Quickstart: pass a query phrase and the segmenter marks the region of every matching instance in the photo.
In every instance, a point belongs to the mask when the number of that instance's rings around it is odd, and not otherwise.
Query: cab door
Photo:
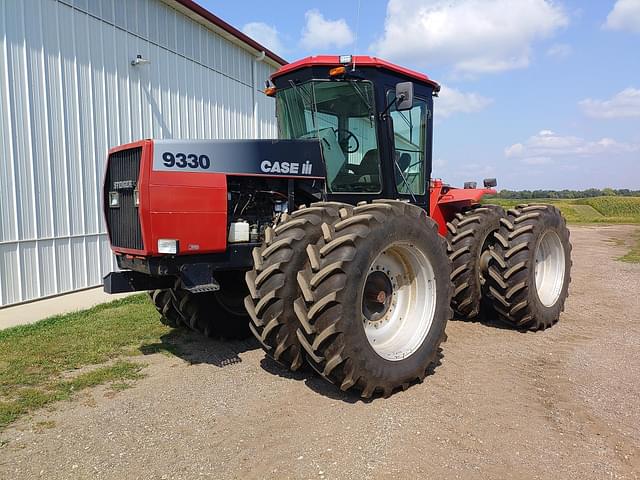
[[[430,172],[427,164],[429,144],[428,128],[430,115],[429,103],[426,98],[414,96],[412,109],[400,111],[391,106],[389,113],[389,118],[392,124],[390,128],[394,176],[394,180],[397,193],[400,198],[407,199],[416,204],[423,206],[428,205],[428,185]],[[393,103],[396,92],[390,89],[387,94],[387,102]]]

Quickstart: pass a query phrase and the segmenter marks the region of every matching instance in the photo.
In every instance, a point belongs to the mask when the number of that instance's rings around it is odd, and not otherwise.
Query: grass
[[[483,202],[497,204],[507,208],[524,203],[547,203],[557,206],[569,223],[611,223],[640,224],[640,197],[599,197],[576,199],[504,199],[487,197]]]
[[[640,217],[640,197],[616,197],[609,196],[605,197],[595,197],[576,200],[576,204],[581,205],[589,205],[603,215],[616,218],[636,218]]]
[[[160,337],[170,330],[159,322],[157,313],[145,295],[136,295],[82,311],[50,318],[34,324],[16,327],[0,331],[0,429],[27,413],[57,401],[70,398],[75,392],[94,386],[109,383],[115,391],[129,387],[130,381],[141,377],[143,365],[125,358],[144,352],[147,346],[162,344]]]
[[[630,263],[640,263],[640,230],[637,230],[633,236],[633,243],[628,253],[618,259],[619,260]]]

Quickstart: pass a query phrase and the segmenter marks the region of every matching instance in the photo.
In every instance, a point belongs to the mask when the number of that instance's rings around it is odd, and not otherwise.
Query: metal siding
[[[56,261],[54,240],[42,240],[38,242],[39,256],[39,271],[41,280],[41,288],[40,295],[45,296],[52,295],[57,293],[56,277],[51,273],[55,271],[55,261]]]
[[[19,266],[18,243],[6,243],[0,245],[0,270],[3,274],[2,279],[2,296],[1,300],[3,304],[9,304],[21,301],[21,271]]]
[[[0,153],[2,158],[0,162],[0,242],[13,240],[17,240],[17,211],[16,207],[15,174],[13,168],[14,162],[10,160],[13,156],[13,127],[9,91],[9,63],[8,58],[10,50],[6,33],[7,14],[7,8],[0,8],[0,27],[3,33],[0,38]]]
[[[68,238],[59,238],[54,241],[54,245],[56,260],[56,268],[55,272],[58,289],[58,293],[72,290],[72,276],[71,272],[72,268],[70,245],[70,239]]]
[[[109,246],[101,210],[101,192],[107,148],[142,138],[275,138],[274,101],[258,92],[274,69],[251,54],[159,0],[114,1],[60,0],[8,0],[0,2],[0,307],[101,284],[102,277],[116,268]],[[152,63],[133,67],[129,62],[139,53]]]
[[[20,2],[9,2],[6,15],[7,19],[6,25],[8,41],[11,46],[11,51],[9,55],[9,97],[12,114],[14,157],[21,160],[14,163],[15,185],[16,191],[18,226],[18,240],[34,238],[36,234],[34,226],[34,213],[35,195],[33,184],[32,158],[30,132],[30,106],[28,102],[27,55],[25,43],[24,3]]]
[[[33,298],[39,296],[39,284],[38,251],[36,242],[22,242],[18,244],[18,251],[20,263],[20,271],[23,272],[20,285],[22,294],[28,298]]]

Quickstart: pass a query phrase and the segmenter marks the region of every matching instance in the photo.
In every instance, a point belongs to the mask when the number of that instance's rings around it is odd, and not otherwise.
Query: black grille
[[[138,250],[144,250],[140,220],[134,201],[134,189],[137,185],[140,169],[142,147],[114,152],[109,157],[104,191],[105,213],[111,240],[112,246]],[[119,208],[111,208],[109,202],[109,193],[115,191],[119,193]]]

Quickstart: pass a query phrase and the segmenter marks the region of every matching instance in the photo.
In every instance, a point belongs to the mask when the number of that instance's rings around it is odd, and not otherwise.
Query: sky
[[[434,159],[433,176],[454,184],[496,176],[500,189],[577,189],[606,187],[640,189],[640,0],[392,0],[254,1],[198,0],[200,4],[289,61],[316,54],[363,54],[376,56],[425,73],[443,86],[434,106]]]

